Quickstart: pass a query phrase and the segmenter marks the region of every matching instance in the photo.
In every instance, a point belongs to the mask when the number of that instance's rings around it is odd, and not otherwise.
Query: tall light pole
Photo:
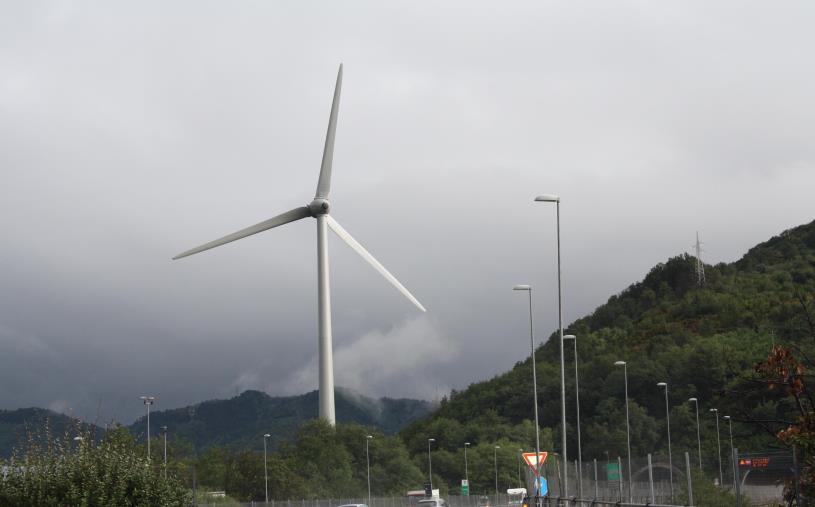
[[[557,240],[558,285],[558,311],[559,333],[561,392],[561,418],[562,440],[562,459],[564,464],[568,463],[567,455],[566,430],[565,386],[565,368],[563,334],[563,324],[561,268],[560,222],[560,215],[559,211],[560,197],[555,195],[541,195],[535,198],[535,202],[554,202],[556,206]],[[568,483],[567,474],[564,472],[563,481],[563,487],[564,497],[568,497]]]
[[[495,490],[497,496],[498,494],[498,479],[497,458],[497,450],[501,448],[500,446],[496,445],[494,447],[494,461],[495,483]],[[497,503],[497,498],[496,501]]]
[[[689,402],[694,402],[696,411],[697,434],[698,452],[699,466],[700,472],[702,469],[701,443],[700,432],[699,412],[698,403],[698,399],[694,397],[688,399]]]
[[[575,335],[567,335],[563,336],[563,340],[572,340],[574,344],[575,385],[576,417],[578,452],[578,473],[577,477],[578,485],[578,496],[582,499],[582,455],[581,436],[580,415],[579,392],[578,358],[577,347],[577,340]]]
[[[371,491],[370,470],[369,447],[369,443],[373,437],[370,435],[366,435],[366,454],[367,474],[368,496],[368,506],[371,507]]]
[[[630,435],[629,406],[628,399],[627,376],[627,363],[624,361],[617,361],[613,364],[616,366],[623,366],[624,370],[625,401],[626,422],[627,440],[628,481],[629,504],[633,499],[632,494],[632,479],[631,475],[632,471],[631,464]]]
[[[670,435],[670,415],[669,411],[668,388],[668,384],[665,382],[659,382],[656,386],[664,388],[665,396],[666,415],[667,429],[668,445],[669,459],[669,471],[670,489],[671,499],[673,500],[674,496],[673,481],[672,470],[673,472],[672,463],[671,436]]]
[[[711,408],[709,411],[715,413],[716,419],[717,444],[718,453],[719,473],[719,485],[722,486],[723,484],[723,478],[721,456],[721,450],[719,428],[719,414],[717,408]]]
[[[167,474],[167,431],[168,427],[165,425],[160,427],[163,431],[164,449],[164,477],[166,480]]]
[[[264,468],[265,490],[265,501],[268,505],[268,482],[267,459],[267,440],[271,435],[267,433],[263,435],[264,455]]]
[[[735,479],[736,481],[735,470],[737,465],[734,460],[734,450],[732,432],[732,421],[730,415],[724,415],[722,418],[728,421],[729,429],[730,451],[733,473],[734,488],[734,492],[736,491],[735,486]]]
[[[468,469],[467,450],[470,445],[471,445],[470,442],[465,442],[464,447],[465,472],[465,481],[466,479],[468,486],[469,484]]]
[[[151,460],[150,447],[150,406],[155,402],[155,397],[149,396],[141,396],[140,398],[143,402],[146,407],[147,415],[147,453],[148,461]]]
[[[434,438],[428,438],[428,462],[429,468],[428,466],[429,474],[429,480],[431,488],[431,492],[432,490],[432,468],[431,447],[431,443],[436,441],[435,440]]]
[[[533,318],[532,303],[532,289],[530,285],[516,285],[512,290],[521,291],[527,291],[529,304],[529,321],[531,352],[531,356],[533,379],[533,401],[535,424],[536,448],[536,477],[540,478],[540,462],[539,458],[540,454],[539,424],[538,415],[538,403],[536,373],[536,367]],[[536,488],[535,497],[539,496],[540,490],[540,486]],[[539,479],[537,484],[540,484]]]

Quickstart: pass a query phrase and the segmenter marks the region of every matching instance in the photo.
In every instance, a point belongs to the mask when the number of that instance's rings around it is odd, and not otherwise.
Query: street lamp
[[[627,441],[628,481],[629,503],[633,503],[631,477],[632,470],[631,465],[630,434],[629,410],[627,380],[627,363],[624,361],[617,361],[613,364],[616,366],[622,366],[624,370],[625,400],[626,421]]]
[[[700,472],[702,469],[701,443],[700,432],[699,414],[698,403],[698,399],[694,397],[688,399],[689,402],[694,402],[696,411],[697,433],[698,452],[699,466]]]
[[[468,447],[471,445],[470,442],[465,442],[464,447],[465,472],[465,481],[466,479],[468,486],[469,484],[468,470],[467,451]]]
[[[576,412],[578,452],[578,474],[577,478],[578,484],[578,496],[582,498],[582,457],[581,438],[580,415],[579,392],[578,360],[577,345],[577,340],[575,335],[567,335],[563,336],[563,340],[573,340],[574,346],[575,379]]]
[[[673,472],[672,463],[671,438],[670,433],[670,416],[669,411],[668,388],[668,384],[665,382],[660,382],[656,385],[659,387],[663,387],[665,392],[666,417],[667,427],[668,444],[669,460],[669,470],[670,490],[671,498],[673,501],[674,495],[673,483],[672,470]]]
[[[267,433],[263,435],[264,453],[264,467],[265,489],[265,501],[268,505],[268,483],[267,460],[267,439],[271,435]]]
[[[560,214],[559,209],[560,201],[560,197],[555,195],[540,195],[535,198],[535,202],[552,202],[556,204],[557,244],[558,286],[558,311],[559,333],[561,392],[561,415],[562,437],[562,458],[564,464],[568,463],[567,455],[566,430],[565,381],[565,372],[563,323],[561,269],[560,220]],[[564,497],[568,497],[568,483],[567,474],[564,473],[563,484]]]
[[[143,402],[146,407],[147,415],[147,453],[148,461],[151,460],[150,447],[150,406],[155,402],[155,397],[149,396],[141,396],[140,398]]]
[[[715,413],[716,419],[717,443],[718,452],[719,472],[719,485],[722,486],[723,484],[723,478],[721,456],[721,450],[719,428],[719,414],[717,408],[711,408],[709,411]]]
[[[431,447],[431,443],[436,441],[435,440],[434,438],[428,438],[428,449],[429,479],[431,490],[432,492],[432,468]]]
[[[524,450],[519,448],[518,451],[517,459],[518,467],[518,482],[519,488],[523,487],[523,483],[521,479],[521,456]]]
[[[729,432],[730,446],[731,452],[730,452],[733,471],[734,490],[735,492],[735,482],[736,478],[735,473],[736,465],[735,461],[733,441],[732,432],[732,421],[730,415],[723,415],[723,419],[727,420],[729,425]]]
[[[521,291],[528,291],[529,311],[530,339],[533,380],[533,401],[535,422],[536,448],[536,477],[540,477],[540,443],[539,432],[538,409],[537,383],[536,378],[536,365],[534,339],[532,303],[532,289],[530,285],[516,285],[512,290]],[[539,496],[540,490],[540,485],[536,489],[535,497]]]
[[[370,470],[369,447],[369,443],[373,437],[370,435],[366,435],[366,456],[367,472],[368,494],[368,506],[371,507],[371,491]]]
[[[165,425],[160,427],[163,431],[164,443],[164,477],[166,480],[167,474],[167,431],[168,427]]]
[[[496,445],[494,447],[494,460],[495,482],[495,490],[497,496],[498,494],[498,480],[497,459],[497,450],[501,448],[500,446]],[[497,498],[496,501],[497,503]]]

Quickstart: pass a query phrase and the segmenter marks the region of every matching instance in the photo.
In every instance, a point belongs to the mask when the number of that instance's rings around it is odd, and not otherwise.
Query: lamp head
[[[371,435],[367,435],[366,438],[367,439],[369,440],[373,438],[373,436]]]
[[[465,442],[464,446],[465,444],[465,446],[469,446],[472,444],[469,442]]]
[[[689,402],[698,402],[697,398],[693,397],[688,399]]]
[[[535,200],[537,202],[554,202],[559,203],[560,201],[560,197],[556,195],[548,194],[544,194],[536,197]]]
[[[717,414],[718,410],[717,408],[712,408],[708,411],[712,412],[716,412]]]
[[[428,442],[435,442],[435,438],[428,438]]]
[[[725,420],[730,420],[731,417],[728,415],[724,415],[723,418]]]
[[[265,439],[266,438],[269,438],[270,436],[271,435],[267,433],[263,435]]]
[[[564,335],[563,338],[565,340],[569,340],[576,339],[576,337],[575,335],[567,334],[568,335]]]
[[[502,448],[501,447],[497,445],[493,448],[498,449]]]
[[[657,383],[658,388],[659,387],[663,387],[667,388],[667,383],[665,382],[661,382]]]
[[[626,362],[624,361],[617,361],[613,364],[616,366],[625,366],[626,364]]]
[[[522,284],[520,285],[515,285],[513,288],[513,290],[520,291],[531,291],[531,287],[530,285],[526,285]]]

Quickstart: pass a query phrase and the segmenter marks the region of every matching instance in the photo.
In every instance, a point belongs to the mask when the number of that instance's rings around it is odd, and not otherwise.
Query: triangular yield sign
[[[538,462],[543,465],[548,455],[548,452],[542,452],[538,453],[532,452],[524,453],[522,455],[526,463],[537,473]]]

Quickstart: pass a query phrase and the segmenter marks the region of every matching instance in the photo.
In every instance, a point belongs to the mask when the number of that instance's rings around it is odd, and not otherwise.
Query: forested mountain
[[[261,392],[250,390],[228,400],[211,400],[181,408],[151,412],[151,437],[161,434],[161,427],[167,425],[171,440],[183,440],[191,452],[202,451],[214,446],[225,446],[237,449],[262,449],[262,435],[268,432],[271,436],[267,441],[269,450],[274,450],[283,442],[292,442],[303,422],[316,418],[318,404],[316,391],[297,396],[273,397]],[[392,435],[407,424],[429,412],[432,404],[422,400],[384,398],[372,399],[342,388],[336,388],[336,412],[338,422],[352,422],[376,429],[386,435]],[[0,457],[10,456],[13,448],[22,446],[30,433],[41,435],[47,426],[51,436],[62,436],[66,431],[91,430],[100,435],[104,430],[92,424],[84,423],[63,414],[40,408],[27,408],[14,410],[0,410]],[[143,442],[146,435],[145,416],[127,427],[138,440]]]
[[[69,416],[45,409],[32,407],[13,410],[0,410],[0,458],[10,456],[14,448],[21,448],[29,438],[43,442],[47,435],[53,438],[59,438],[65,436],[73,437],[81,433],[89,433],[95,435],[99,432],[95,425],[82,422]]]
[[[710,408],[733,417],[733,444],[745,451],[758,451],[778,445],[774,434],[791,416],[792,406],[783,389],[772,390],[756,379],[756,365],[767,358],[774,344],[784,344],[815,358],[815,222],[787,231],[751,249],[738,262],[704,266],[705,282],[698,284],[695,257],[680,255],[654,267],[641,282],[635,283],[585,317],[568,325],[564,333],[577,335],[579,363],[582,446],[584,459],[625,456],[624,369],[613,364],[619,360],[627,361],[632,433],[632,454],[637,457],[667,448],[664,391],[655,384],[668,382],[673,452],[696,451],[696,418],[690,396],[700,399],[703,457],[710,468],[716,463],[715,417]],[[416,461],[427,454],[427,438],[435,438],[434,470],[452,486],[462,477],[463,442],[470,442],[481,454],[483,477],[476,477],[476,483],[490,480],[494,445],[502,445],[498,452],[499,468],[508,471],[505,481],[511,481],[519,446],[529,450],[535,443],[523,426],[533,417],[531,360],[525,359],[508,372],[483,382],[476,383],[442,401],[440,409],[408,426],[401,433]],[[544,449],[558,451],[560,413],[560,377],[557,332],[538,348],[537,367],[540,416],[544,432]],[[572,342],[566,342],[566,372],[568,453],[572,459],[577,452]],[[729,452],[727,423],[721,419],[722,443]],[[523,336],[499,336],[499,340],[529,340]]]
[[[156,436],[165,424],[173,438],[180,438],[192,444],[195,450],[204,450],[213,446],[224,446],[243,449],[262,449],[263,442],[262,435],[267,433],[271,435],[267,442],[270,450],[274,450],[283,442],[292,442],[304,421],[317,418],[318,406],[318,391],[297,396],[273,397],[259,391],[248,390],[233,398],[224,400],[212,400],[181,408],[151,412],[151,436]],[[393,434],[410,422],[428,413],[431,407],[429,402],[419,400],[386,398],[372,399],[342,388],[337,388],[335,393],[336,413],[338,422],[352,422],[379,429],[385,434]],[[129,426],[130,431],[140,440],[144,439],[146,432],[146,415]]]

